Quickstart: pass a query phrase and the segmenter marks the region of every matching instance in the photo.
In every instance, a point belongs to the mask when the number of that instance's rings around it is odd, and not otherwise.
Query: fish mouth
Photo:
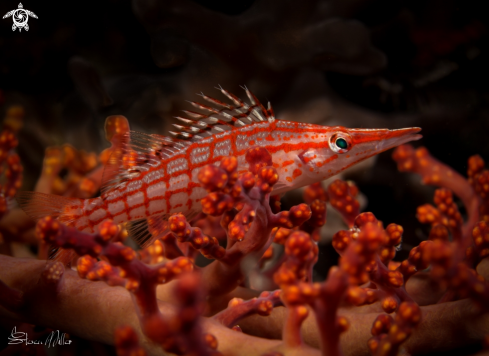
[[[354,145],[362,146],[364,144],[371,146],[374,154],[382,152],[389,149],[403,144],[409,142],[421,139],[423,135],[417,134],[422,130],[418,127],[412,127],[408,128],[396,129],[391,130],[387,129],[355,129],[349,130],[350,135],[351,135]]]

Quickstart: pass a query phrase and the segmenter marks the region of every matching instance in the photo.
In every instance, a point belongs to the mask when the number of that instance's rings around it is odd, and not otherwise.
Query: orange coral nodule
[[[421,311],[418,305],[413,302],[402,302],[394,319],[387,315],[379,315],[374,322],[371,331],[374,336],[368,341],[368,345],[372,353],[379,355],[397,355],[400,346],[411,334],[414,327],[419,324],[421,317]]]
[[[351,228],[354,223],[356,217],[358,216],[360,207],[357,199],[355,198],[358,193],[358,189],[352,182],[348,182],[344,181],[338,179],[333,182],[329,186],[327,191],[331,205],[342,215],[344,219]]]
[[[213,350],[217,350],[218,345],[218,341],[216,337],[214,335],[207,333],[204,336],[204,342],[209,348]]]
[[[381,226],[381,224],[377,219],[373,213],[369,212],[365,212],[356,216],[355,220],[354,221],[354,226],[358,228],[362,228],[365,225],[369,223],[375,223]]]
[[[385,281],[386,285],[393,288],[398,288],[404,285],[404,279],[402,274],[398,271],[388,271],[385,277]]]
[[[266,316],[270,315],[273,310],[273,305],[272,301],[268,300],[261,300],[257,308],[257,311],[258,315],[265,316]]]
[[[340,333],[346,332],[349,328],[350,324],[347,318],[343,316],[338,316],[336,322],[338,328]]]
[[[367,292],[363,288],[356,286],[350,286],[347,290],[345,296],[345,300],[346,302],[356,306],[360,306],[366,303],[367,301]]]
[[[261,190],[263,194],[267,194],[272,191],[273,187],[277,182],[279,178],[278,174],[275,168],[271,167],[261,167],[257,173],[257,177],[256,186]]]
[[[145,350],[139,345],[139,340],[137,335],[133,328],[129,326],[121,326],[116,329],[114,334],[115,340],[114,345],[119,356],[145,356],[146,354]]]
[[[229,223],[228,227],[228,231],[229,237],[238,241],[242,241],[244,238],[248,230],[246,226],[242,225],[241,223],[234,220]]]
[[[472,235],[477,252],[479,258],[483,258],[489,255],[489,225],[486,221],[481,221],[476,225],[472,231]]]
[[[130,128],[129,129],[129,124],[127,118],[121,115],[111,115],[106,118],[105,126],[105,130],[106,136],[107,141],[112,142],[113,137],[122,138],[125,133],[129,132]]]
[[[443,223],[443,221],[440,213],[439,210],[430,204],[425,204],[418,207],[416,216],[420,223],[425,223],[434,225],[435,224],[439,224]]]
[[[180,213],[172,215],[169,219],[170,234],[165,235],[164,240],[166,243],[168,239],[176,238],[181,243],[190,243],[193,248],[197,250],[200,250],[201,254],[208,258],[222,259],[226,253],[225,249],[219,245],[219,241],[214,237],[209,237],[204,234],[200,228],[195,228],[189,225],[184,215]]]
[[[437,240],[432,242],[428,245],[423,245],[423,251],[422,258],[425,265],[433,264],[433,268],[432,273],[446,273],[450,267],[452,263],[452,257],[455,252],[452,246],[448,242]],[[421,249],[421,243],[420,246]]]
[[[380,343],[378,339],[374,338],[370,338],[367,343],[367,345],[369,349],[372,354],[376,354],[377,351]]]
[[[230,157],[226,157],[222,158],[220,165],[220,168],[225,171],[228,175],[228,185],[233,185],[236,183],[238,176],[237,167],[238,169],[238,163],[237,158],[233,156],[228,156]]]
[[[336,251],[340,254],[346,250],[346,249],[349,245],[352,239],[352,234],[354,233],[350,230],[341,230],[336,233],[333,236],[332,244]]]
[[[441,224],[437,224],[433,226],[432,227],[429,234],[429,240],[433,241],[438,240],[444,241],[448,241],[449,237],[449,235],[448,230],[446,226]]]
[[[259,170],[264,167],[268,166],[272,166],[272,157],[268,150],[262,147],[254,147],[247,150],[245,157],[246,162],[249,164],[249,171],[254,174],[258,174]]]
[[[481,157],[477,155],[469,158],[468,165],[468,180],[478,196],[482,200],[479,208],[480,220],[485,221],[489,221],[489,170],[484,168],[485,163]]]
[[[158,314],[150,314],[141,321],[141,327],[144,333],[151,341],[156,342],[162,345],[168,346],[173,340],[168,340],[174,338],[170,336],[171,334],[171,330],[168,324],[158,312]]]
[[[221,215],[225,212],[232,209],[234,206],[234,202],[232,198],[228,195],[224,194],[220,192],[212,192],[205,197],[201,200],[202,210],[204,213],[213,216],[217,216]]]
[[[430,262],[429,257],[424,255],[429,251],[431,247],[432,241],[423,241],[417,246],[411,250],[408,259],[403,261],[400,266],[399,270],[403,275],[405,281],[414,274],[418,271],[425,269],[429,266]]]
[[[456,228],[460,228],[463,223],[463,220],[457,206],[453,200],[453,196],[452,191],[446,188],[440,188],[435,191],[434,201],[439,211],[448,218],[448,226],[452,229]]]
[[[43,168],[42,175],[54,176],[58,174],[62,167],[62,159],[63,151],[58,147],[46,147],[43,164]]]
[[[392,154],[392,158],[397,162],[398,166],[398,170],[402,172],[411,172],[415,168],[415,164],[414,160],[415,156],[415,151],[412,145],[400,145],[394,150]]]
[[[79,185],[79,189],[83,194],[83,198],[88,198],[94,195],[98,189],[98,188],[96,184],[93,180],[89,178],[83,177],[80,181],[78,185]]]
[[[214,165],[207,165],[200,169],[198,173],[198,180],[207,191],[212,192],[222,189],[228,182],[228,175],[225,170],[218,167]]]
[[[377,336],[382,334],[386,334],[390,329],[394,322],[394,320],[391,315],[385,314],[379,314],[373,323],[371,331],[372,335]]]
[[[317,298],[320,292],[320,287],[317,285],[311,285],[307,283],[302,283],[298,284],[294,284],[282,287],[282,298],[284,302],[288,305],[292,306],[304,304]]]
[[[294,231],[285,242],[285,253],[289,256],[293,256],[298,259],[304,259],[313,249],[315,245],[308,234],[302,231]]]
[[[473,179],[473,185],[476,192],[485,202],[489,197],[489,170],[483,170],[480,174],[476,175]]]
[[[392,313],[398,308],[399,304],[397,298],[396,298],[392,296],[387,296],[389,297],[384,298],[381,303],[382,308],[385,312],[389,314]]]
[[[115,224],[112,220],[108,219],[107,219],[100,224],[98,228],[98,232],[103,241],[108,241],[116,237],[121,230],[119,226]]]
[[[212,237],[208,245],[202,248],[201,252],[203,256],[209,259],[221,259],[225,257],[226,253],[226,249],[223,247],[219,245],[219,241],[214,237]]]
[[[325,202],[327,202],[329,199],[326,191],[322,185],[322,182],[316,182],[306,187],[304,193],[304,200],[307,204],[311,204],[314,200],[319,200]]]
[[[51,243],[55,243],[57,238],[61,235],[61,225],[58,221],[51,217],[47,216],[38,221],[36,228],[36,236],[40,239],[46,242]]]
[[[291,229],[295,227],[299,226],[303,224],[310,219],[312,214],[311,210],[309,206],[305,204],[301,204],[292,207],[289,211],[282,211],[275,215],[274,225],[282,228]]]
[[[184,215],[180,213],[177,213],[170,216],[169,221],[169,225],[170,231],[179,237],[182,237],[190,235],[191,231],[189,229],[188,224]]]
[[[304,302],[300,289],[297,285],[293,284],[285,287],[286,288],[282,287],[282,298],[284,302],[290,305],[299,304],[303,304]],[[289,278],[280,278],[280,280],[286,280]],[[277,272],[275,275],[276,280],[277,278],[277,274],[281,272]]]
[[[191,259],[186,257],[179,257],[175,259],[167,262],[162,266],[157,269],[157,282],[161,284],[161,283],[165,283],[171,280],[177,276],[184,274],[193,270],[193,264]]]
[[[400,305],[395,318],[396,323],[402,322],[412,324],[413,327],[418,324],[421,320],[421,310],[418,305],[414,302],[404,302],[400,304]]]
[[[310,203],[311,215],[310,219],[307,222],[307,224],[316,228],[322,227],[326,222],[326,202],[318,199],[314,200]]]
[[[396,249],[393,247],[382,247],[379,252],[379,256],[382,263],[383,263],[386,265],[394,258],[396,253]]]
[[[468,158],[467,176],[469,177],[469,180],[473,179],[477,174],[481,173],[485,166],[485,162],[484,161],[480,155],[475,155]]]
[[[43,280],[47,283],[52,284],[58,283],[61,279],[63,275],[65,270],[64,265],[60,262],[59,261],[55,262],[51,261],[51,262],[47,263],[43,272],[42,275]]]
[[[128,246],[126,247],[121,249],[119,252],[121,256],[124,260],[128,262],[134,260],[136,257],[137,256],[135,251],[131,248]]]
[[[366,253],[376,253],[380,246],[385,240],[385,231],[380,227],[378,222],[367,222],[362,226],[359,234],[357,240],[361,245]]]
[[[249,172],[245,172],[239,176],[239,180],[241,184],[242,187],[247,191],[248,191],[254,187],[256,183],[255,177],[253,173]]]
[[[385,243],[389,246],[394,246],[399,245],[402,241],[402,236],[404,231],[402,226],[392,223],[393,224],[389,224],[385,230],[389,239],[387,243]]]
[[[80,257],[77,262],[77,271],[80,277],[83,278],[87,278],[88,273],[93,269],[97,261],[96,259],[88,255],[86,255]]]
[[[311,218],[312,212],[310,207],[306,204],[298,204],[300,205],[293,206],[289,211],[289,215],[288,217],[293,226],[299,226]]]
[[[280,244],[284,244],[286,240],[292,232],[292,230],[290,229],[280,227],[276,232],[274,238],[274,242]]]
[[[228,308],[231,308],[236,307],[242,304],[243,304],[244,300],[241,298],[235,298],[237,297],[233,298],[228,302]]]

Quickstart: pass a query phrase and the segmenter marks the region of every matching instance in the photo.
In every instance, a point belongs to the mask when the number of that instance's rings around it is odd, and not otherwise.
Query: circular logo
[[[25,9],[16,9],[12,15],[14,24],[18,27],[23,27],[27,24],[28,20],[28,15]]]

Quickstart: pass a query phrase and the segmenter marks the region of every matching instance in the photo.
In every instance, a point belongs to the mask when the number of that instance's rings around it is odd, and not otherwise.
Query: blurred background
[[[79,149],[98,152],[107,147],[103,129],[106,116],[116,114],[126,115],[133,130],[165,134],[181,110],[190,107],[186,100],[196,100],[199,92],[222,99],[214,88],[219,84],[236,95],[245,96],[239,85],[247,85],[263,103],[270,100],[279,119],[352,127],[396,127],[421,126],[424,138],[415,144],[427,146],[432,154],[465,175],[467,158],[476,153],[489,159],[488,15],[481,0],[420,0],[402,1],[380,0],[236,0],[232,1],[196,0],[100,0],[44,1],[24,0],[22,5],[39,17],[29,19],[29,31],[12,31],[12,18],[0,20],[0,116],[12,105],[21,104],[27,112],[18,150],[25,168],[24,189],[32,189],[40,171],[45,147],[69,143]],[[393,222],[404,225],[406,250],[426,237],[426,229],[415,221],[416,206],[432,201],[433,188],[420,186],[419,177],[398,173],[388,151],[362,169],[350,173],[345,177],[355,181],[366,198],[365,208],[387,224]],[[336,254],[324,246],[318,267],[322,277]],[[0,15],[18,7],[18,1],[1,0]],[[286,207],[298,200],[292,196],[283,203]]]

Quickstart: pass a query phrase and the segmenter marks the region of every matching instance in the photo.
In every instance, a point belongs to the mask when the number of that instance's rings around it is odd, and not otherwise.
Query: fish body
[[[251,105],[245,103],[222,89],[220,90],[233,101],[233,106],[208,97],[202,96],[221,108],[217,109],[192,102],[197,108],[210,112],[210,116],[187,111],[196,121],[181,119],[187,126],[175,125],[182,131],[173,134],[180,138],[172,139],[162,136],[130,132],[121,143],[122,156],[112,164],[100,197],[89,199],[73,199],[25,191],[19,198],[20,204],[28,214],[35,218],[51,215],[58,216],[59,220],[83,231],[93,232],[103,220],[112,219],[115,223],[136,222],[132,234],[143,246],[150,243],[159,236],[148,236],[147,225],[149,220],[163,231],[165,222],[171,214],[179,212],[190,218],[197,215],[201,210],[200,200],[208,193],[200,186],[198,174],[203,165],[218,164],[223,157],[234,156],[238,161],[238,171],[246,171],[248,167],[245,157],[248,150],[254,147],[263,147],[271,154],[273,163],[280,177],[271,194],[278,194],[328,178],[365,159],[400,144],[420,138],[418,127],[395,130],[379,129],[349,129],[338,126],[332,127],[287,121],[276,120],[270,107],[266,110],[246,88]]]

